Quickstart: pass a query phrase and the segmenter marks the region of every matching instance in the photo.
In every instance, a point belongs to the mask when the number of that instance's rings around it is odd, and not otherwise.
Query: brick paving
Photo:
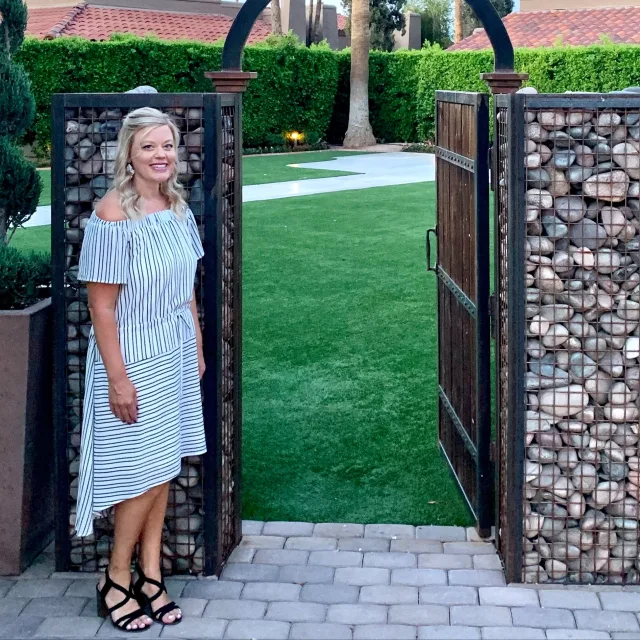
[[[169,592],[181,605],[186,619],[177,627],[156,626],[134,637],[145,638],[293,640],[514,639],[579,640],[640,639],[640,587],[611,587],[506,585],[498,557],[492,544],[478,540],[475,531],[457,527],[415,527],[403,525],[326,524],[245,521],[245,536],[218,579],[178,576],[166,579]],[[52,552],[45,551],[19,579],[0,578],[0,639],[108,638],[132,636],[116,631],[108,621],[97,618],[94,591],[97,574],[54,573]]]

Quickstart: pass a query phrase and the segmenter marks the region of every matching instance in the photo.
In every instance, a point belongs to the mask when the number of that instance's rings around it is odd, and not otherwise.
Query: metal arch
[[[471,7],[482,24],[492,45],[494,52],[494,71],[510,72],[514,71],[514,52],[511,40],[503,23],[494,7],[489,0],[464,0]],[[270,0],[245,0],[232,25],[224,45],[222,57],[222,71],[241,71],[241,62],[242,52],[252,28],[259,15],[269,4]]]
[[[494,71],[513,72],[514,68],[514,51],[512,43],[507,31],[494,6],[487,0],[464,0],[471,7],[482,24],[490,41],[494,51]]]
[[[224,44],[222,56],[222,71],[232,71],[241,70],[241,62],[242,52],[252,28],[259,15],[266,7],[270,2],[270,0],[245,0],[232,25]]]

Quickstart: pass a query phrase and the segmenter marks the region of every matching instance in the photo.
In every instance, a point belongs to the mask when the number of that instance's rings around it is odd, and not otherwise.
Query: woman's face
[[[165,125],[140,130],[133,136],[130,161],[137,177],[153,182],[162,183],[170,179],[175,170],[176,152],[172,132],[169,126]]]

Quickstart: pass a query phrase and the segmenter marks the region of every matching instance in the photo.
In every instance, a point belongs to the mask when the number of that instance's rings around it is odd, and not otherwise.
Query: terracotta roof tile
[[[515,48],[551,47],[558,43],[559,38],[564,45],[586,45],[597,44],[603,36],[617,43],[640,44],[640,6],[634,7],[614,7],[595,9],[531,11],[512,13],[505,17],[503,21]],[[490,43],[483,29],[450,47],[448,51],[463,50],[478,50],[490,48]]]
[[[65,20],[68,15],[73,12],[74,7],[70,6],[62,7],[35,9],[28,9],[28,20],[26,33],[38,37],[43,37],[55,26],[59,23]]]
[[[342,14],[337,13],[337,26],[339,31],[345,31],[348,20],[348,17]]]
[[[88,5],[79,5],[73,15],[68,7],[64,16],[57,15],[56,19],[52,18],[48,30],[44,24],[45,17],[41,12],[52,11],[47,9],[30,9],[28,33],[46,37],[69,36],[78,36],[91,40],[108,40],[113,33],[126,33],[143,36],[152,34],[164,40],[186,39],[195,41],[214,42],[225,38],[234,20],[230,17],[218,15],[154,11],[96,7]],[[257,20],[248,39],[248,43],[263,41],[271,32],[270,26],[262,20]],[[32,19],[38,26],[38,31],[30,30]]]

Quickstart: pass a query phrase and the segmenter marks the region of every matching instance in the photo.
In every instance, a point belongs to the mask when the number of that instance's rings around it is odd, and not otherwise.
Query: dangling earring
[[[126,167],[127,172],[131,175],[134,175],[135,172],[131,164],[129,162]]]

